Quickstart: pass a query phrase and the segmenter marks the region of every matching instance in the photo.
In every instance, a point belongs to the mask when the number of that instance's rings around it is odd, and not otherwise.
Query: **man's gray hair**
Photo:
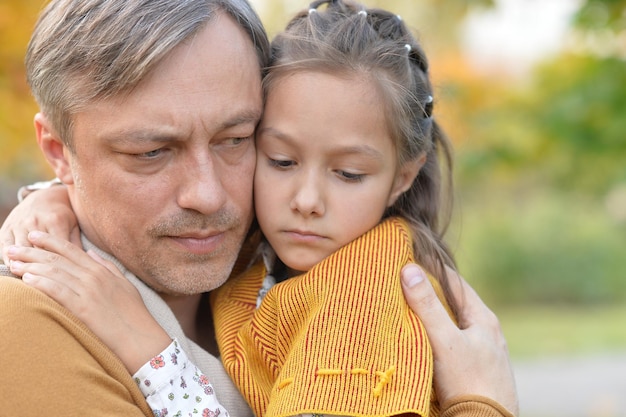
[[[72,149],[72,115],[94,100],[109,97],[132,89],[143,79],[168,52],[199,31],[220,11],[229,14],[248,34],[256,49],[261,70],[267,66],[269,59],[269,43],[266,33],[258,16],[246,0],[52,0],[42,12],[36,25],[27,50],[26,59],[27,78],[35,99],[63,140]]]

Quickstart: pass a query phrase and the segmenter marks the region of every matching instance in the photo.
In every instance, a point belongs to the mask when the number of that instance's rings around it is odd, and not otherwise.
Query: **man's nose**
[[[227,195],[223,185],[219,166],[215,164],[209,152],[206,153],[201,155],[196,154],[192,158],[188,158],[180,170],[180,181],[178,197],[178,203],[181,208],[193,210],[205,214],[211,214],[217,211],[226,204]]]

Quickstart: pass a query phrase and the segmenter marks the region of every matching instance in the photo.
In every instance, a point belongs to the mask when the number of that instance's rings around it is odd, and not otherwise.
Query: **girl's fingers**
[[[80,260],[84,255],[84,251],[66,239],[57,237],[49,233],[35,230],[28,233],[28,237],[29,241],[32,245],[45,250],[62,256],[75,261]]]
[[[104,275],[99,271],[102,267],[101,263],[94,262],[93,258],[86,254],[83,249],[64,239],[59,238],[44,232],[34,231],[29,233],[28,237],[33,246],[44,251],[39,252],[33,251],[29,251],[31,258],[27,259],[19,259],[28,262],[35,262],[44,263],[61,270],[75,274],[78,278],[92,276],[98,277]],[[77,273],[77,268],[84,270],[81,274]],[[84,271],[91,272],[88,276]]]
[[[0,244],[2,247],[2,260],[5,265],[9,265],[10,259],[7,252],[9,247],[15,244],[15,237],[12,231],[3,232],[0,238]]]
[[[2,247],[3,262],[8,266],[10,259],[7,253],[7,248],[14,245],[21,246],[33,246],[28,239],[28,235],[29,231],[34,230],[35,225],[31,224],[16,224],[12,222],[10,217],[5,220],[5,222],[0,229],[0,243]]]
[[[70,231],[70,235],[69,240],[75,245],[80,248],[82,248],[82,243],[81,239],[80,228],[77,226]]]
[[[43,232],[33,231],[28,234],[29,241],[29,245],[12,245],[6,248],[5,251],[9,261],[21,261],[27,263],[48,263],[53,264],[61,262],[63,258],[71,257],[73,252],[83,252],[67,241],[55,238]]]
[[[43,232],[36,231],[29,233],[30,242],[36,247],[10,246],[6,251],[8,256],[10,269],[16,275],[21,276],[26,272],[38,277],[44,277],[55,282],[59,285],[70,287],[76,295],[84,292],[93,282],[97,283],[100,278],[110,276],[110,270],[94,260],[79,248],[67,241],[55,237]]]
[[[123,275],[116,265],[109,261],[102,258],[102,257],[92,250],[88,250],[86,253],[94,260],[107,269],[112,273],[123,280],[125,282],[127,282],[126,278]]]
[[[95,288],[107,288],[111,285],[116,285],[121,280],[126,283],[126,279],[114,264],[103,259],[93,252],[88,254],[68,241],[58,238],[43,232],[36,231],[29,233],[30,242],[36,247],[26,247],[10,246],[7,251],[10,261],[10,268],[14,274],[20,276],[25,272],[29,272],[35,275],[58,281],[63,281],[67,285],[73,286],[76,292],[80,294]]]
[[[80,271],[78,271],[57,254],[51,253],[41,249],[11,246],[8,250],[10,258],[9,268],[14,275],[24,277],[26,274],[28,277],[25,282],[29,280],[38,282],[45,278],[46,285],[51,286],[53,282],[55,287],[65,287],[71,290],[72,293],[78,294],[81,288]]]
[[[71,310],[75,300],[78,295],[71,286],[65,285],[64,281],[59,281],[45,277],[45,276],[36,275],[30,272],[23,273],[22,279],[25,283],[41,291],[62,305]]]
[[[25,200],[12,209],[0,228],[0,244],[5,250],[9,245],[30,246],[31,244],[27,236],[30,231],[37,230],[60,232],[62,237],[75,239],[73,230],[78,228],[77,221],[70,204],[66,188],[57,186],[52,188],[31,193]],[[3,262],[8,265],[9,258],[3,249]]]

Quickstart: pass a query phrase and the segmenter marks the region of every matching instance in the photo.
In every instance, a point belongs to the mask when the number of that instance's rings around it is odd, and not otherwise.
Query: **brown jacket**
[[[88,415],[109,416],[154,416],[141,392],[121,361],[80,321],[66,309],[44,294],[24,284],[21,280],[0,275],[0,333],[2,337],[0,348],[0,414],[8,416],[30,416],[55,415],[80,416]]]

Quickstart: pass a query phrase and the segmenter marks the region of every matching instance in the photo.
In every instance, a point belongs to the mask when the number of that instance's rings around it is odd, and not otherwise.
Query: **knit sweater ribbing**
[[[381,416],[408,413],[431,416],[437,413],[438,406],[431,409],[433,364],[431,348],[422,325],[406,304],[400,284],[400,269],[414,260],[409,228],[402,220],[393,217],[325,259],[305,274],[276,285],[269,291],[259,309],[254,312],[256,295],[266,271],[262,264],[257,264],[246,273],[231,280],[216,292],[213,302],[214,320],[223,363],[258,416],[284,417],[307,413],[359,416]]]

